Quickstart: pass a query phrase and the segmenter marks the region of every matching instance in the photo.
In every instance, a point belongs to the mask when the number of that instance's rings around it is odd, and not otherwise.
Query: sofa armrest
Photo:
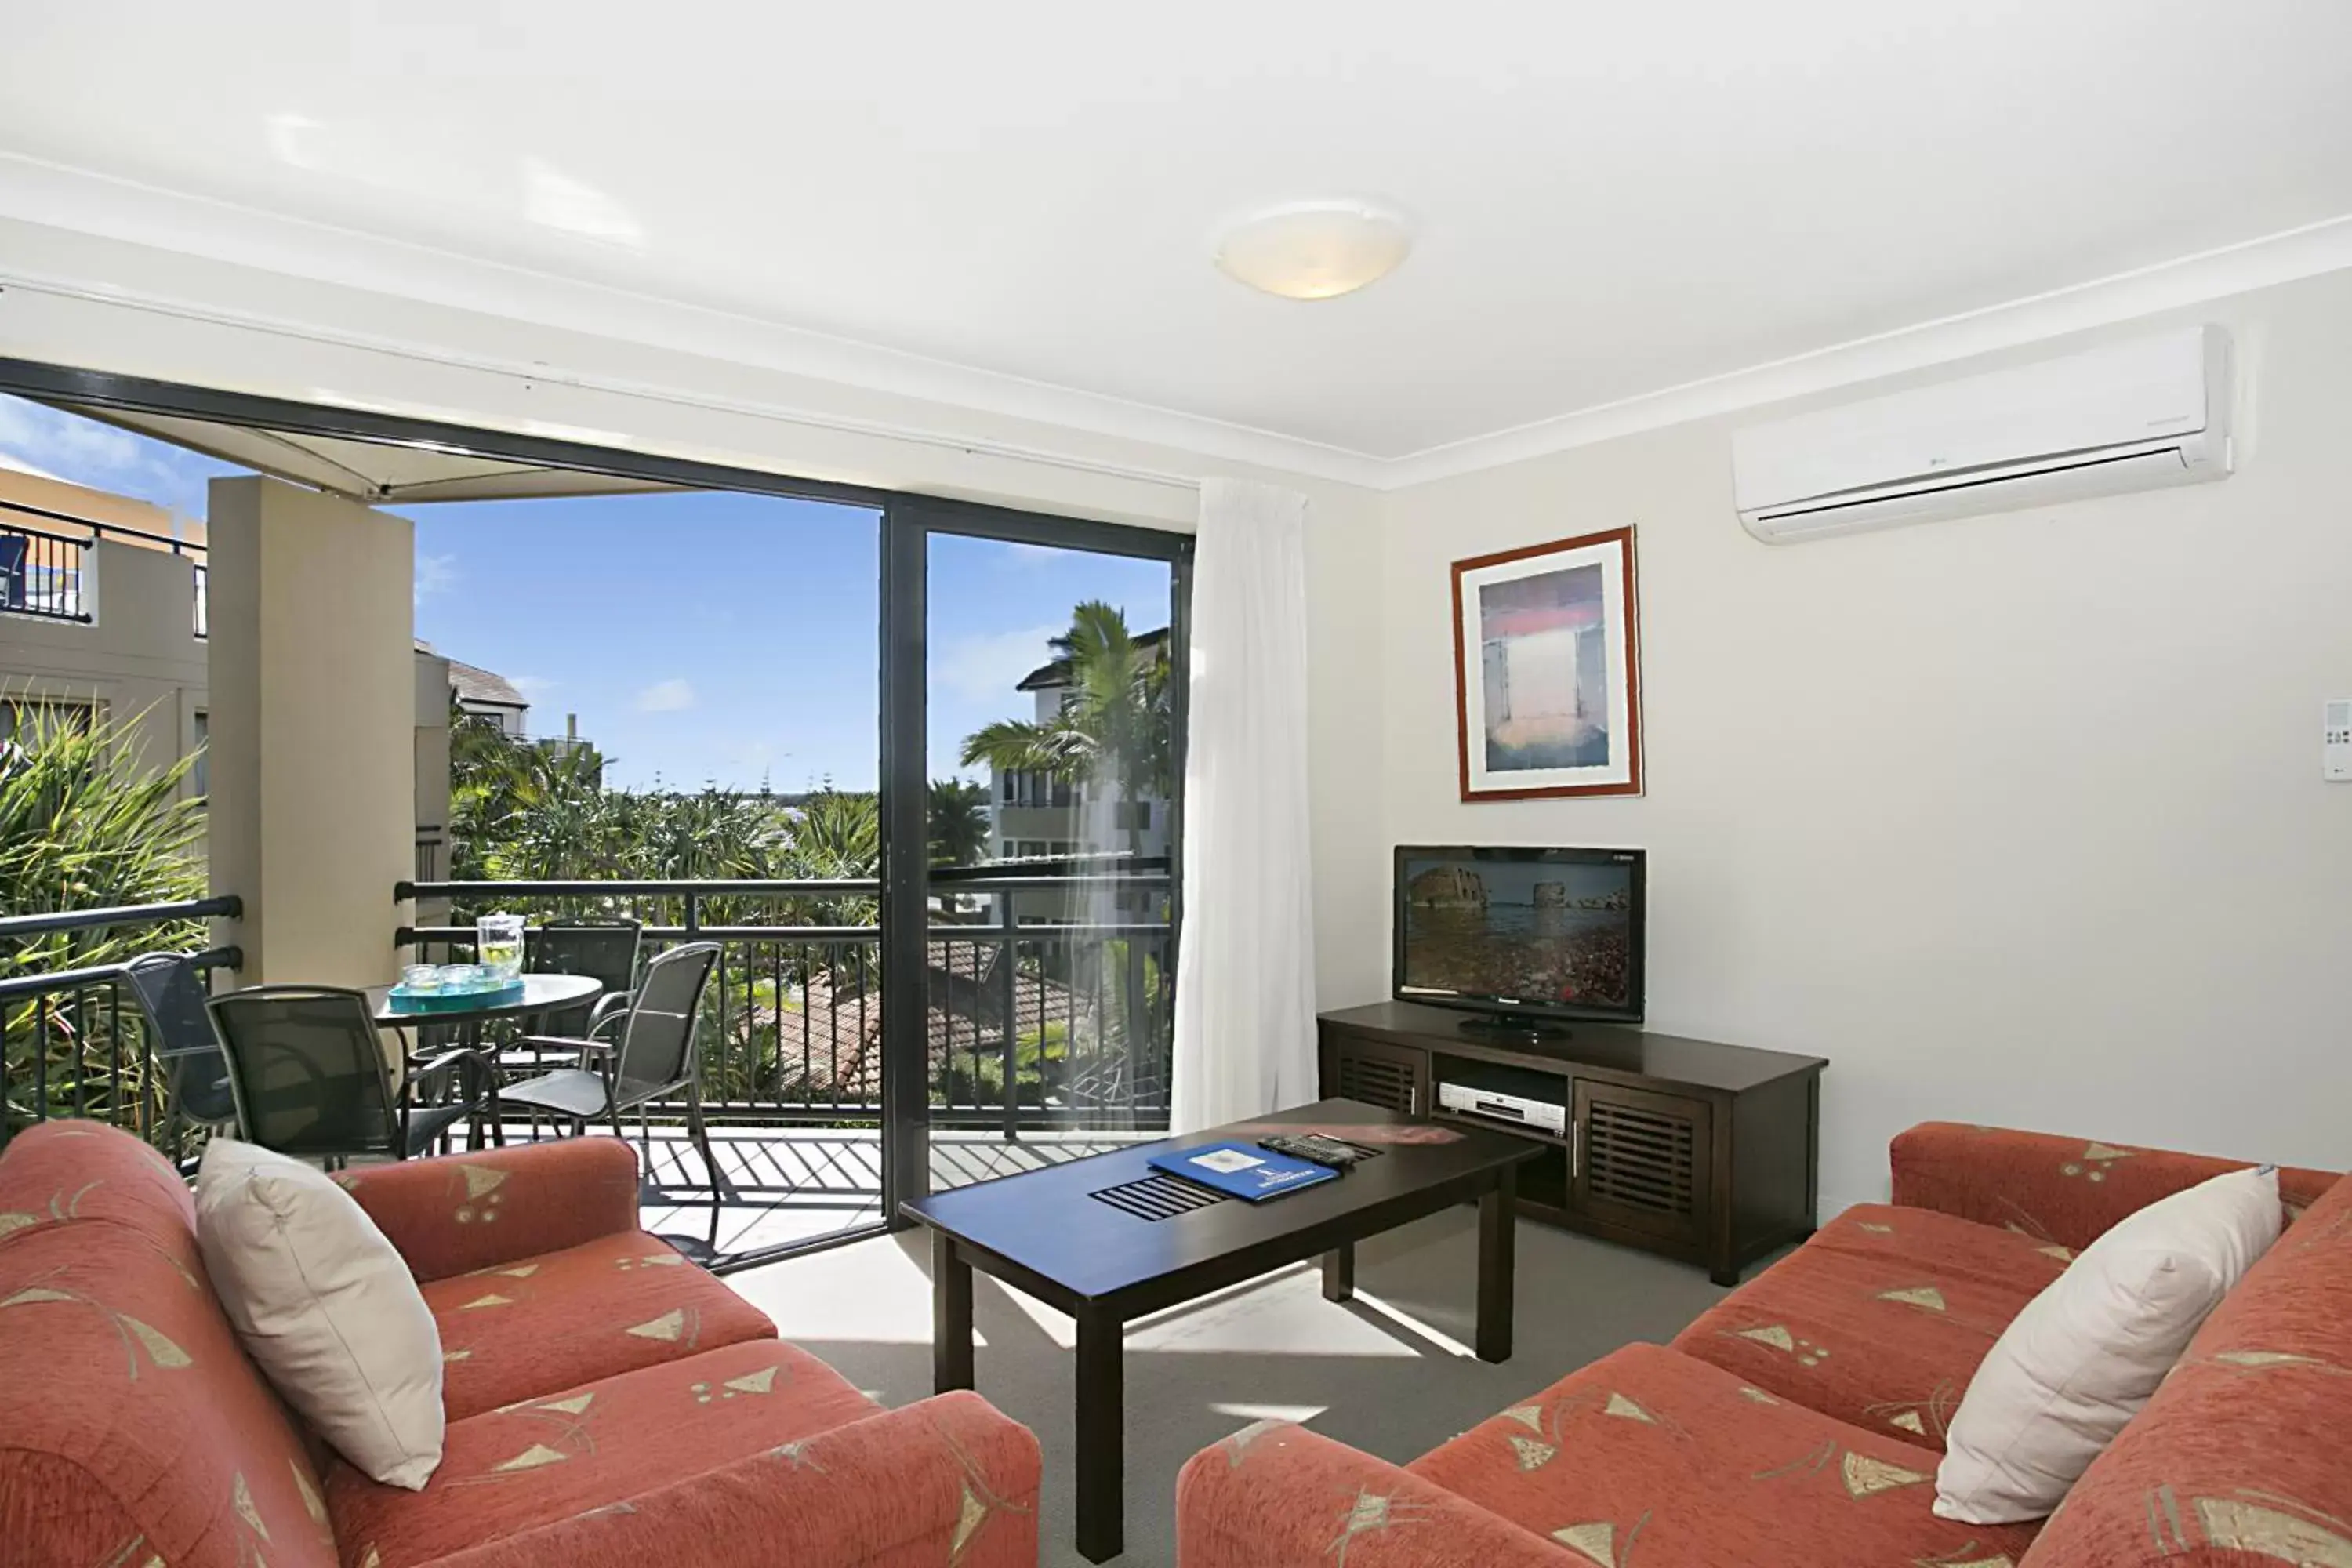
[[[1562,1568],[1569,1554],[1525,1528],[1393,1465],[1292,1424],[1265,1421],[1197,1453],[1181,1472],[1176,1491],[1179,1568],[1329,1568],[1334,1561],[1413,1563],[1414,1568]]]
[[[2068,1247],[2080,1248],[2140,1207],[2220,1174],[2246,1168],[2250,1163],[2011,1130],[1928,1121],[1897,1135],[1891,1146],[1894,1204],[1937,1211],[2019,1231]],[[2279,1172],[2282,1195],[2290,1219],[2337,1180],[2336,1173],[2284,1168]]]
[[[601,1237],[639,1227],[635,1151],[620,1138],[587,1137],[376,1165],[341,1173],[336,1177],[391,1241],[420,1281],[429,1281],[572,1247]]]
[[[698,1568],[1034,1568],[1038,1561],[1040,1456],[1035,1437],[973,1393],[948,1394],[877,1415],[672,1484],[436,1560],[431,1568],[644,1568],[649,1563],[693,1563]]]

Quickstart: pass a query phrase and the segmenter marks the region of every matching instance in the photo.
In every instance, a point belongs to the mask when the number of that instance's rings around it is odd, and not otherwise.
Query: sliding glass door
[[[886,944],[893,965],[891,1051],[908,1109],[920,1104],[923,1134],[900,1138],[908,1193],[966,1184],[1166,1131],[1171,1079],[1190,544],[1186,536],[929,501],[908,501],[890,508],[890,629],[885,677],[895,737],[888,748]]]

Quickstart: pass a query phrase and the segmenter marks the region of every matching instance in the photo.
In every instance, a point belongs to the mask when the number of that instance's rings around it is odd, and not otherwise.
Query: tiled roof
[[[460,700],[521,709],[530,707],[530,701],[503,677],[490,671],[451,658],[448,663],[451,684]]]
[[[838,987],[819,977],[812,980],[799,1005],[778,1012],[765,1002],[753,1009],[754,1024],[777,1028],[776,1067],[785,1098],[862,1103],[877,1102],[880,1093],[881,1001],[877,989],[860,993],[853,983]],[[1003,1042],[994,952],[981,943],[931,942],[928,986],[930,1080],[936,1085],[950,1066],[971,1071],[974,1062],[1001,1055]],[[1016,972],[1012,984],[1015,1037],[1058,1026],[1083,1052],[1097,1039],[1094,999],[1031,973]]]

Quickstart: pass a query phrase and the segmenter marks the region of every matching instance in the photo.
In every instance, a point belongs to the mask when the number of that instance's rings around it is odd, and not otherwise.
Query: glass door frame
[[[929,1014],[929,860],[927,815],[929,716],[929,545],[935,535],[960,536],[1165,562],[1171,570],[1170,639],[1172,772],[1179,784],[1170,804],[1170,973],[1181,957],[1183,774],[1187,730],[1193,537],[1189,534],[930,497],[894,496],[884,506],[881,609],[882,1097],[885,1119],[883,1205],[889,1226],[903,1227],[898,1205],[929,1193],[930,1120]]]

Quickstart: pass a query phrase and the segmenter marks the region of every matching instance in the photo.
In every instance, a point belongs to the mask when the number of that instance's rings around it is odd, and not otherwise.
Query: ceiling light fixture
[[[1241,282],[1278,297],[1306,300],[1328,299],[1353,292],[1386,276],[1406,258],[1412,237],[1403,219],[1394,213],[1363,202],[1327,201],[1291,205],[1265,211],[1234,224],[1218,241],[1214,259],[1220,268]]]

